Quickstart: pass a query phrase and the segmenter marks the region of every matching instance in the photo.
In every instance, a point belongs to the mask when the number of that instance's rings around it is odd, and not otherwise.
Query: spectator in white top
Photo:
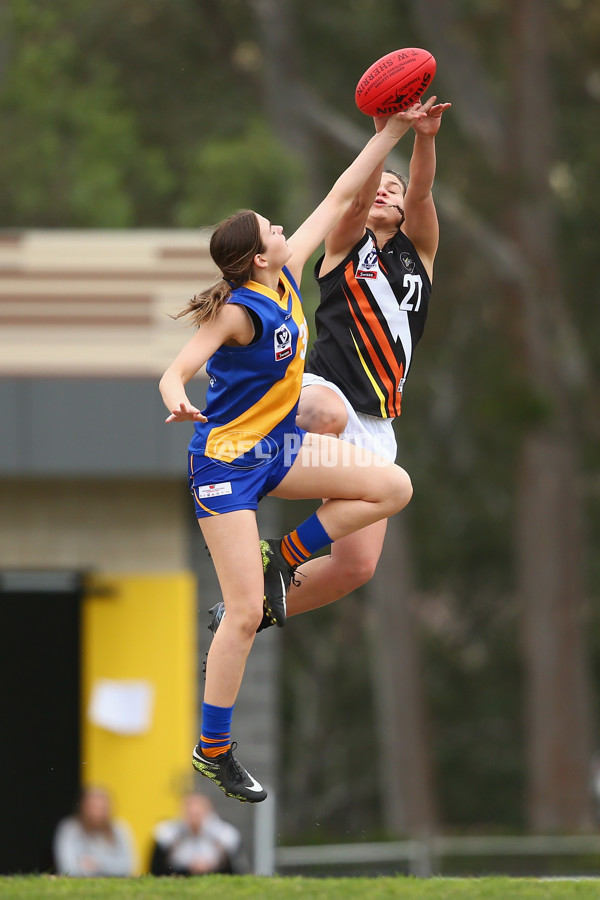
[[[209,799],[199,792],[190,792],[183,797],[181,818],[159,822],[155,829],[151,866],[151,873],[155,875],[199,875],[211,873],[233,873],[240,874],[248,871],[248,865],[241,848],[241,836],[237,828],[221,819],[215,811]]]
[[[56,871],[60,874],[75,876],[129,876],[135,873],[135,856],[131,832],[125,822],[113,819],[111,799],[106,789],[95,786],[87,786],[82,791],[76,814],[61,821],[56,829],[53,846]]]

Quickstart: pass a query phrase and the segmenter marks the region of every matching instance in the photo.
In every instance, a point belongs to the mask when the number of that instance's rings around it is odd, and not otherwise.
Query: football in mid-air
[[[359,80],[355,92],[355,97],[358,108],[364,113],[370,116],[386,116],[406,109],[413,105],[430,85],[436,72],[436,60],[429,51],[419,48],[405,48],[390,52],[379,59],[370,66]]]

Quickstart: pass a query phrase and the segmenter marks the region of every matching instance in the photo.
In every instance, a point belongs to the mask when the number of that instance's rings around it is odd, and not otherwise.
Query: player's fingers
[[[425,111],[429,111],[434,105],[436,103],[437,97],[436,95],[433,95],[427,99],[422,105],[422,107]]]
[[[428,113],[424,106],[419,103],[416,103],[406,109],[396,114],[399,118],[412,120],[424,117]]]

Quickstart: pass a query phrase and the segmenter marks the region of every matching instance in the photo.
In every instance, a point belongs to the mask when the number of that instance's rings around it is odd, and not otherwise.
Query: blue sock
[[[234,707],[221,707],[202,703],[202,727],[200,745],[203,755],[208,758],[212,758],[227,752],[231,745],[231,728],[232,716]]]
[[[333,542],[321,523],[316,512],[314,513],[293,531],[289,533],[282,539],[281,552],[288,563],[293,566],[297,566],[308,559],[314,553]]]

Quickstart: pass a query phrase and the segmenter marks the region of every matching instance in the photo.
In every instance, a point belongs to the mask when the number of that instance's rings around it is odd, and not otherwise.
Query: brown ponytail
[[[209,288],[194,296],[183,309],[174,318],[178,318],[188,315],[196,326],[212,321],[228,299],[233,289],[241,286],[252,278],[254,256],[264,250],[256,214],[250,210],[240,210],[216,226],[211,237],[209,246],[211,257],[221,271],[223,277]]]

